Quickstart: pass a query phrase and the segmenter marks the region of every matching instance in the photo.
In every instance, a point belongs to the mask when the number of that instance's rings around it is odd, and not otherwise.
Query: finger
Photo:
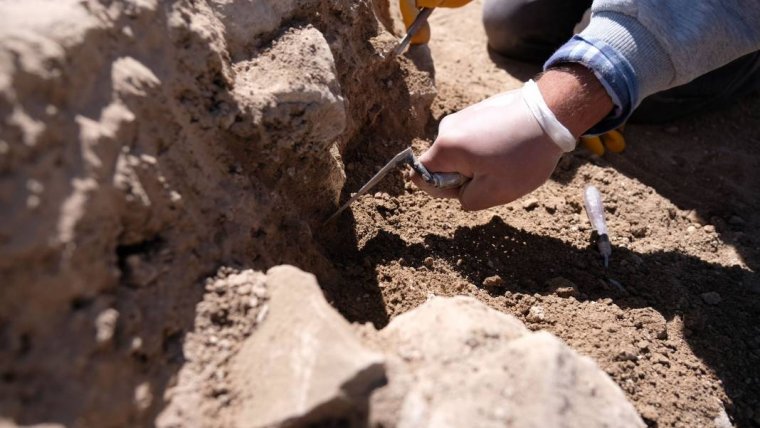
[[[430,195],[437,198],[457,198],[459,194],[459,188],[451,189],[440,189],[433,186],[424,181],[420,175],[416,173],[412,173],[411,179],[416,186]]]
[[[499,190],[488,176],[479,176],[468,182],[459,188],[458,197],[463,210],[468,211],[476,211],[486,209],[506,202],[497,201],[497,197]]]
[[[442,137],[439,137],[430,148],[419,157],[420,162],[432,173],[447,173],[455,172],[467,176],[471,176],[470,172],[463,168],[463,157],[460,149],[452,147],[449,143],[445,142]]]

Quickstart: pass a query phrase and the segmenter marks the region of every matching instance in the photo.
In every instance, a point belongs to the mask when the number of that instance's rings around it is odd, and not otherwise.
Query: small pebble
[[[545,320],[545,313],[543,309],[540,305],[535,305],[530,308],[526,318],[530,322],[540,322]]]
[[[704,225],[705,221],[695,210],[691,210],[686,216],[686,220],[687,219],[694,224],[699,225]]]
[[[490,288],[497,287],[503,285],[504,281],[499,275],[496,275],[485,278],[483,282],[483,286],[486,287]]]
[[[656,407],[650,404],[649,405],[645,405],[640,408],[640,413],[643,419],[646,421],[656,422],[659,418],[659,413]],[[649,426],[656,426],[656,424],[653,424]]]
[[[539,206],[539,201],[535,198],[531,197],[526,199],[522,202],[522,206],[526,211],[530,211],[534,209]]]
[[[143,341],[141,337],[136,336],[132,338],[130,345],[130,351],[134,353],[138,352],[142,349],[143,345]]]
[[[722,298],[719,293],[715,292],[707,292],[700,295],[703,301],[708,304],[711,305],[715,305],[719,304],[722,300]]]
[[[108,343],[113,339],[117,323],[119,317],[119,313],[116,309],[110,308],[100,313],[95,320],[96,336],[96,342],[101,345]]]
[[[632,349],[625,349],[618,353],[617,357],[615,358],[619,361],[631,361],[636,362],[639,358],[637,352]]]
[[[636,238],[644,238],[647,234],[649,229],[645,226],[635,226],[631,228],[631,234]]]
[[[545,285],[549,288],[554,290],[555,294],[559,297],[563,298],[576,297],[576,298],[580,295],[576,285],[571,281],[563,277],[556,277],[547,281]]]
[[[715,226],[711,225],[705,225],[703,228],[704,231],[708,233],[714,233],[715,231]]]
[[[149,382],[143,382],[136,387],[134,391],[134,403],[138,410],[142,412],[150,408],[153,401],[153,396]]]
[[[696,228],[692,225],[690,225],[687,229],[687,233],[690,234],[691,234],[696,231]]]
[[[426,267],[431,268],[432,268],[434,263],[434,259],[431,257],[426,257],[423,262]]]
[[[657,363],[668,366],[670,365],[670,362],[668,357],[662,354],[658,353],[654,355],[653,360],[656,364]]]

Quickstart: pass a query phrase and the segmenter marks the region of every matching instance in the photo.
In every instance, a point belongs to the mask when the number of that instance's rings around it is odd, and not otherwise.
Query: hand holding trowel
[[[386,176],[390,172],[399,166],[410,165],[415,172],[420,175],[425,182],[434,187],[440,189],[446,189],[457,188],[461,186],[469,180],[469,178],[457,173],[431,173],[416,157],[410,147],[399,153],[362,187],[344,204],[332,215],[324,222],[327,223],[336,217],[352,203],[366,193]]]
[[[440,189],[446,189],[457,188],[461,186],[470,179],[457,173],[432,173],[423,165],[418,160],[410,147],[399,153],[362,187],[344,204],[324,222],[327,223],[336,217],[361,196],[365,194],[379,182],[391,171],[400,166],[406,165],[410,165],[415,172],[420,175],[425,182],[434,187]],[[391,58],[400,55],[406,49],[413,37],[423,26],[434,9],[432,8],[422,8],[414,21],[410,26],[407,34],[391,52]]]

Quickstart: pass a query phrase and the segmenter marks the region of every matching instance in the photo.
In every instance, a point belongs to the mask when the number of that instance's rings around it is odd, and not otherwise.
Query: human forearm
[[[567,64],[545,71],[537,81],[538,86],[546,103],[561,123],[577,138],[608,115],[613,107],[612,100],[592,71],[578,64]]]
[[[665,2],[657,0],[642,0],[633,2],[626,0],[596,0],[593,5],[591,21],[588,27],[565,44],[547,61],[544,68],[552,68],[562,64],[575,63],[581,64],[594,71],[615,105],[612,113],[592,128],[591,133],[600,133],[617,127],[624,123],[642,99],[654,93],[678,86],[745,54],[760,49],[760,2],[743,0],[706,0],[694,3],[689,0],[676,0]]]

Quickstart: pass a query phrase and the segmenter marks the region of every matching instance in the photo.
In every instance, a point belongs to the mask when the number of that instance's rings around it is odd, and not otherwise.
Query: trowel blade
[[[390,58],[394,58],[402,54],[418,31],[422,28],[424,24],[432,13],[435,8],[421,8],[417,16],[412,24],[408,29],[407,33],[391,52]]]
[[[324,222],[326,224],[336,217],[349,206],[360,197],[368,192],[373,187],[384,178],[387,174],[398,166],[404,164],[410,164],[414,160],[414,155],[411,147],[409,147],[396,155],[396,156],[382,168],[344,204]]]

